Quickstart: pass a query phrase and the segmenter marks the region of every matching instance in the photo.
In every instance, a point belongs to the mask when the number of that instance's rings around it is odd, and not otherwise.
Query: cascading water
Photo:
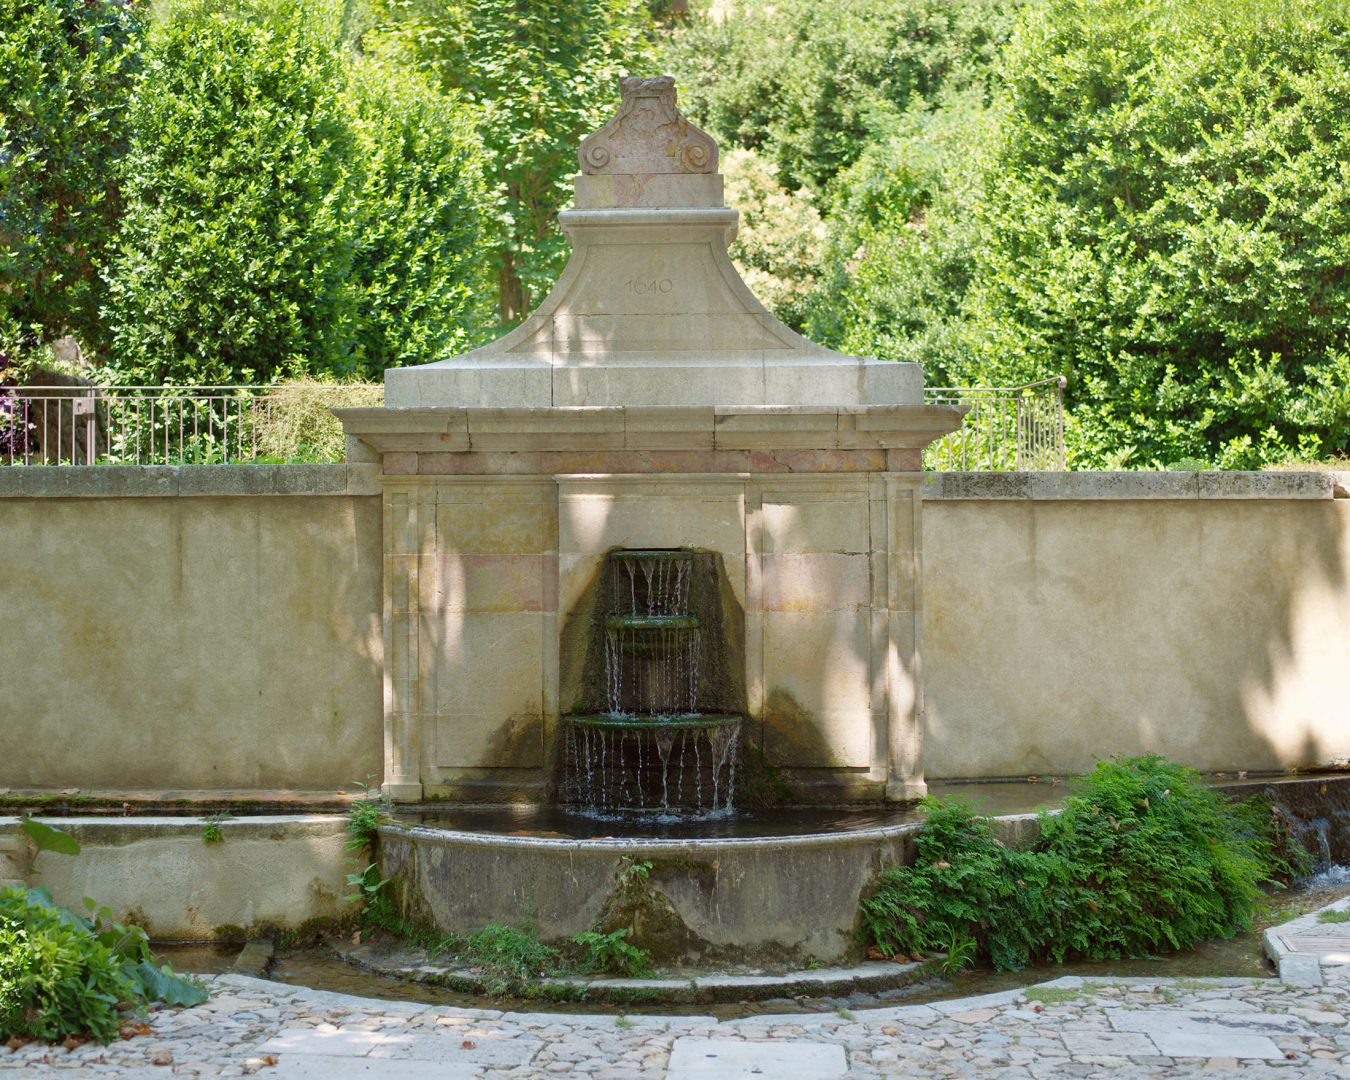
[[[562,801],[600,813],[636,811],[661,814],[702,815],[726,813],[732,808],[740,716],[705,707],[719,694],[704,659],[711,650],[725,650],[725,642],[709,639],[699,598],[710,591],[709,577],[714,571],[710,556],[687,550],[624,550],[608,555],[596,630],[602,693],[599,711],[563,717]]]

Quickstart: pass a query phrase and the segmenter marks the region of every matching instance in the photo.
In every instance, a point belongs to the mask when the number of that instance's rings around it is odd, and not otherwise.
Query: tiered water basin
[[[562,730],[560,801],[599,814],[649,814],[705,817],[729,814],[733,809],[736,760],[742,717],[734,713],[701,711],[706,704],[721,697],[703,653],[727,648],[715,626],[706,628],[700,597],[716,591],[710,579],[715,572],[710,556],[690,550],[618,550],[606,557],[599,608],[593,633],[592,692],[603,699],[604,711],[564,716]]]

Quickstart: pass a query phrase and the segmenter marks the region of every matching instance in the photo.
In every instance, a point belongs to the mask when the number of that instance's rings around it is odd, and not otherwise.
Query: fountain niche
[[[592,710],[584,709],[563,718],[560,795],[563,803],[601,814],[629,812],[704,816],[732,811],[741,716],[725,711],[730,705],[725,659],[727,647],[716,608],[718,591],[714,555],[686,550],[619,550],[606,557],[587,666]]]
[[[430,799],[452,816],[436,827],[395,823],[381,832],[382,869],[447,932],[473,932],[487,923],[528,921],[551,940],[606,924],[625,859],[651,864],[644,886],[668,930],[666,945],[687,958],[773,956],[830,961],[852,954],[858,895],[904,844],[899,832],[817,827],[769,839],[732,804],[749,762],[812,813],[860,803],[903,805],[924,794],[922,686],[919,682],[922,448],[960,425],[962,409],[924,405],[919,366],[840,354],[796,335],[751,294],[727,254],[740,216],[724,203],[716,143],[679,113],[672,78],[625,78],[616,115],[579,145],[574,205],[558,215],[572,255],[552,291],[517,329],[465,355],[386,372],[384,408],[341,410],[351,462],[378,462],[383,518],[384,794],[409,808]],[[453,812],[496,805],[535,824],[454,825]],[[657,838],[649,822],[674,818],[688,823]],[[559,830],[538,825],[551,812],[572,822]]]

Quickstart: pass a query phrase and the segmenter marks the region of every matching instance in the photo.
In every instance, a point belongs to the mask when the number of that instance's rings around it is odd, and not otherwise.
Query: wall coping
[[[1350,472],[1322,471],[1288,472],[1174,472],[1117,471],[1097,472],[924,473],[922,491],[924,500],[1044,500],[1048,501],[1193,500],[1318,500],[1350,497]]]
[[[380,465],[371,463],[312,464],[143,466],[0,466],[0,498],[40,498],[294,496],[373,496],[382,493]],[[926,500],[1006,501],[1011,500],[1086,501],[1109,500],[1308,500],[1350,498],[1350,472],[1125,472],[924,473],[922,493]]]
[[[348,496],[381,494],[380,468],[376,463],[140,466],[0,466],[0,498],[58,497],[62,498],[228,496]]]

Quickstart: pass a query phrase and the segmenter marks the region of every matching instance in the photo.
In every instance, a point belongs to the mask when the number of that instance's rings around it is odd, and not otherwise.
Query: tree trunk
[[[499,315],[503,324],[514,324],[520,322],[526,314],[528,301],[526,291],[516,272],[512,251],[505,250],[500,253],[500,260],[498,273]]]

